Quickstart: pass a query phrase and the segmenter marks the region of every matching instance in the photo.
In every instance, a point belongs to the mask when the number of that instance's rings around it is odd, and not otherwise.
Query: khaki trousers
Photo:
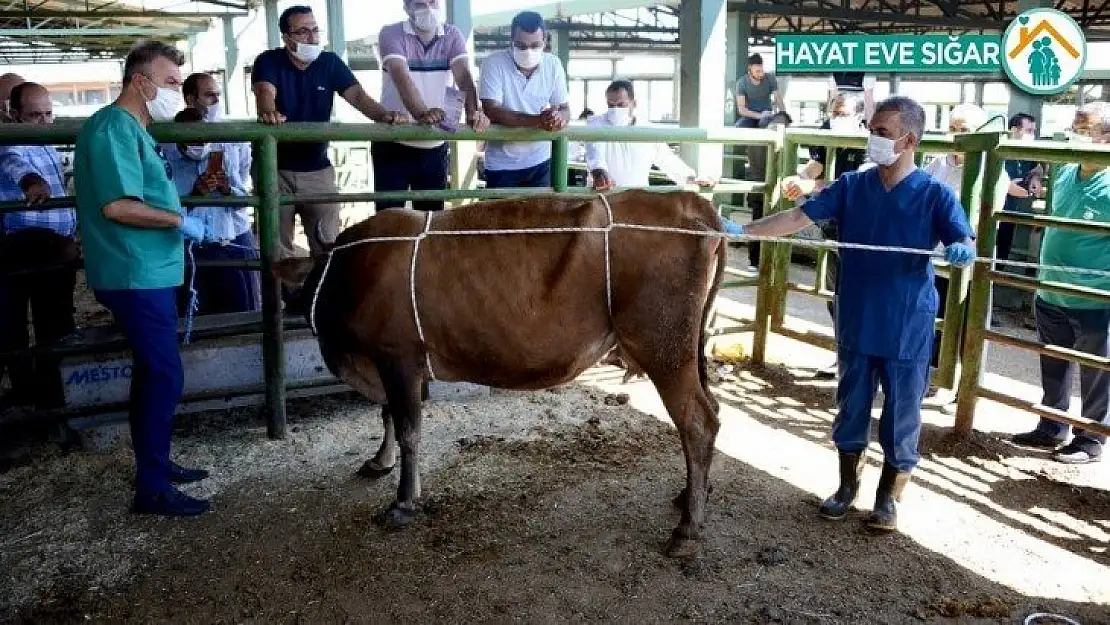
[[[293,205],[283,205],[280,210],[280,239],[278,245],[278,259],[290,258],[298,255],[294,241],[296,233],[295,229],[294,216],[299,214],[305,236],[308,242],[309,250],[314,254],[321,252],[318,237],[325,243],[334,242],[341,229],[340,213],[341,203],[297,203]],[[338,192],[334,168],[330,166],[324,169],[310,172],[299,172],[279,169],[279,193],[283,195],[302,194],[329,194]]]

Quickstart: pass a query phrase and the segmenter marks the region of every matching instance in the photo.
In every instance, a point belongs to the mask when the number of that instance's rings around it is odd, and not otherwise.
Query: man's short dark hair
[[[758,52],[749,56],[747,63],[748,66],[754,66],[752,65],[763,66],[763,61],[762,57]]]
[[[199,122],[204,121],[204,116],[202,112],[197,109],[191,107],[187,107],[175,114],[174,122],[185,123]]]
[[[203,72],[198,72],[189,75],[182,84],[182,91],[183,97],[187,97],[191,96],[195,97],[199,97],[199,81],[206,78],[215,78],[211,74]]]
[[[1032,115],[1025,113],[1017,113],[1010,118],[1008,124],[1008,128],[1012,129],[1015,128],[1021,128],[1026,121],[1036,124],[1036,120]]]
[[[539,13],[531,11],[524,11],[516,15],[511,22],[510,36],[518,30],[528,33],[534,33],[542,30],[546,32],[546,29],[543,17]]]
[[[616,93],[620,91],[625,91],[630,99],[635,99],[634,87],[632,82],[627,80],[615,80],[606,88],[606,93]]]
[[[892,96],[878,103],[871,118],[876,119],[880,114],[894,112],[898,113],[903,128],[906,132],[911,133],[920,141],[924,133],[925,123],[925,113],[923,107],[913,99],[903,96]]]
[[[179,67],[183,66],[185,61],[184,54],[177,48],[172,45],[158,41],[151,40],[141,42],[135,45],[127,55],[124,65],[122,84],[125,86],[129,84],[133,75],[137,73],[144,73],[149,72],[151,65],[155,59],[160,58],[168,59]]]
[[[279,18],[279,31],[284,34],[288,34],[291,26],[291,18],[295,15],[304,15],[313,13],[311,7],[303,5],[295,5],[287,8],[282,12]]]
[[[33,88],[44,89],[41,85],[31,82],[23,82],[12,88],[9,98],[9,109],[13,111],[21,113],[23,109],[23,104],[22,99],[24,91]]]

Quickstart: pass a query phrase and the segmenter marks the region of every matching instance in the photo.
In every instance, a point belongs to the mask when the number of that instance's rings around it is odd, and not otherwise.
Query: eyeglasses
[[[291,38],[298,39],[307,38],[312,36],[319,37],[321,33],[320,27],[315,27],[313,28],[301,28],[296,30],[292,30],[287,33]]]

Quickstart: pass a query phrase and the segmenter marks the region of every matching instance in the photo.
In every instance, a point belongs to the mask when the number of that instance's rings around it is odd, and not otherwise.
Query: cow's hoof
[[[696,555],[700,549],[700,544],[698,540],[684,536],[676,529],[669,540],[665,548],[665,556],[673,558],[687,558]]]
[[[375,521],[384,528],[390,530],[395,530],[403,528],[413,523],[416,519],[416,511],[412,509],[401,508],[395,504],[375,517]]]
[[[393,466],[383,468],[379,466],[372,460],[366,460],[357,472],[358,476],[366,479],[375,480],[379,479],[391,473],[393,469]]]

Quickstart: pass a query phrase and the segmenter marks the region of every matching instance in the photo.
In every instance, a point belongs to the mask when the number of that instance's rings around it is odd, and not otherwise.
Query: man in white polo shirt
[[[485,130],[490,123],[479,107],[477,91],[469,67],[465,41],[459,29],[453,25],[442,24],[439,0],[404,0],[404,8],[410,19],[383,27],[378,37],[383,70],[382,106],[391,111],[406,111],[419,123],[451,129],[457,126],[459,110],[453,99],[463,97],[467,124],[477,131]],[[448,145],[443,141],[373,142],[371,149],[377,191],[441,190],[447,187],[449,160]],[[418,210],[442,210],[443,201],[415,201],[412,206]],[[378,201],[375,206],[379,209],[402,207],[405,201]]]
[[[684,162],[664,143],[602,142],[591,142],[586,144],[586,161],[594,189],[601,191],[615,187],[648,187],[651,167],[655,165],[674,182],[680,185],[696,183],[700,186],[711,186],[715,183],[707,177],[698,177],[693,169]],[[618,80],[611,83],[605,92],[608,108],[605,114],[591,117],[587,122],[589,126],[602,126],[623,127],[641,125],[635,116],[635,105],[634,86],[630,81]]]
[[[479,91],[485,112],[493,123],[508,127],[537,129],[556,131],[563,129],[569,121],[569,101],[565,70],[555,56],[545,52],[546,30],[543,19],[538,13],[527,11],[514,16],[511,27],[512,48],[490,55],[481,67]],[[486,185],[491,188],[532,187],[546,187],[551,185],[551,142],[511,142],[489,141],[485,150]]]

